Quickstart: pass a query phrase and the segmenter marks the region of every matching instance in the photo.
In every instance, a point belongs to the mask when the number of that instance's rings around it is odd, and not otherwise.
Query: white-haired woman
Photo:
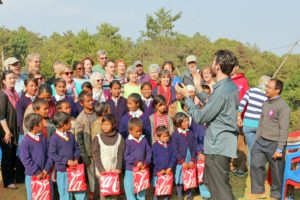
[[[157,87],[157,83],[159,76],[160,70],[160,66],[157,64],[152,64],[150,65],[149,66],[148,70],[150,77],[150,81],[149,81],[152,87],[152,89],[156,88]]]
[[[104,76],[100,73],[98,72],[94,72],[90,77],[90,81],[93,87],[93,99],[99,102],[104,102],[109,99],[105,97],[102,87],[103,87]]]
[[[129,81],[128,83],[124,85],[124,98],[127,98],[130,94],[135,93],[141,94],[140,84],[138,82],[138,76],[137,71],[135,66],[131,66],[127,69],[127,73]]]

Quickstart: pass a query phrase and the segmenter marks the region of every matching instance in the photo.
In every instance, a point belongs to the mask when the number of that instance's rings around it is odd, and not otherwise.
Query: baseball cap
[[[133,65],[136,67],[136,66],[141,65],[143,66],[143,63],[140,61],[135,61]]]
[[[197,62],[196,56],[194,55],[189,55],[186,59],[186,63],[193,62]]]
[[[20,62],[19,60],[14,57],[11,57],[7,58],[4,62],[4,67],[6,68],[10,66],[8,65],[11,65],[15,63]]]

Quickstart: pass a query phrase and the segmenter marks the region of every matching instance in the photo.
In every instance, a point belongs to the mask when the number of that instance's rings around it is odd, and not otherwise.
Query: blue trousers
[[[244,125],[243,130],[243,134],[244,132],[246,142],[248,146],[248,164],[250,168],[251,156],[251,150],[253,146],[255,141],[257,128],[249,127],[245,127]]]
[[[136,194],[134,193],[133,180],[133,172],[129,170],[125,170],[124,185],[124,186],[126,197],[127,200],[145,200],[146,194],[146,190],[140,192]]]
[[[61,172],[57,171],[57,182],[58,190],[60,198],[60,199],[65,200],[72,200],[72,194],[74,194],[76,200],[87,200],[87,197],[86,192],[68,192],[68,181],[67,172]]]

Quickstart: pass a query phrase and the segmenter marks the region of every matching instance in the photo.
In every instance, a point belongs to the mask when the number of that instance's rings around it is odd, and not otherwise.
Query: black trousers
[[[205,157],[205,168],[204,172],[207,179],[209,190],[211,194],[211,200],[234,200],[234,197],[232,192],[232,188],[229,182],[230,165],[231,159],[230,157],[214,154],[206,154]]]
[[[15,183],[15,178],[16,172],[15,173],[16,164],[16,145],[12,144],[6,144],[1,140],[0,146],[1,146],[2,153],[1,168],[2,177],[4,185],[4,187],[8,187],[7,186],[13,183]]]

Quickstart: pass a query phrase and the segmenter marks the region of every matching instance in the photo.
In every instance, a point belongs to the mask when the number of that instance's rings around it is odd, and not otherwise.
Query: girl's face
[[[119,97],[121,93],[121,89],[120,85],[116,84],[114,84],[113,86],[112,84],[111,92],[112,96],[116,98],[118,98]]]
[[[161,113],[165,113],[166,111],[166,105],[164,104],[159,104],[155,106],[157,112]]]
[[[102,88],[103,82],[104,81],[103,77],[99,76],[101,75],[96,75],[95,78],[94,87],[97,88]]]
[[[106,73],[113,76],[115,72],[115,68],[116,70],[115,65],[113,62],[108,62],[105,68]]]
[[[84,64],[83,62],[84,65],[83,66],[85,70],[85,73],[88,74],[91,72],[92,72],[92,62],[88,59],[84,60]]]
[[[43,76],[41,75],[35,75],[34,77],[38,82],[38,86],[39,86],[45,83],[45,80]]]
[[[142,133],[142,127],[136,126],[134,126],[130,131],[129,129],[130,134],[136,139],[139,139],[141,137]]]
[[[141,90],[141,95],[142,93],[143,97],[147,99],[151,97],[152,91],[151,87],[147,85],[145,85]]]
[[[66,82],[67,83],[71,83],[73,80],[73,71],[70,69],[69,69],[65,70],[65,71],[61,76]]]
[[[111,123],[108,121],[104,121],[103,123],[102,121],[101,128],[103,132],[104,133],[108,133],[112,132],[113,127]]]
[[[77,77],[82,78],[84,77],[85,70],[82,64],[80,63],[78,64],[77,64],[76,68],[76,72],[75,72]]]
[[[129,73],[129,78],[130,82],[138,83],[137,82],[138,78],[138,74],[135,72],[130,74]]]
[[[130,112],[131,111],[137,111],[138,110],[140,105],[139,104],[139,103],[135,101],[132,97],[129,97],[127,101],[127,106]]]
[[[203,72],[202,76],[203,74],[203,79],[207,82],[211,81],[212,79],[212,74],[210,70],[209,69],[205,69],[204,68]]]
[[[170,77],[168,76],[164,76],[160,78],[161,84],[163,86],[169,86],[170,84]]]
[[[37,84],[35,82],[31,81],[30,80],[27,84],[26,88],[26,92],[31,96],[35,96],[37,92],[38,88]]]
[[[170,139],[169,133],[162,133],[159,138],[159,141],[163,143],[164,144],[168,143]]]
[[[158,80],[159,76],[159,72],[157,71],[151,71],[150,74],[150,78],[155,81]]]
[[[14,73],[9,73],[11,74],[7,74],[5,78],[5,80],[3,80],[3,84],[4,84],[6,88],[10,89],[14,88],[16,80],[15,75]]]
[[[185,118],[182,123],[181,125],[181,129],[184,130],[188,129],[189,127],[189,118]]]
[[[48,102],[52,101],[51,100],[51,94],[46,92],[42,92],[44,93],[39,94],[38,98],[43,99]]]
[[[59,96],[62,96],[66,94],[66,84],[65,84],[61,82],[59,82],[55,88],[56,92]]]
[[[117,67],[117,71],[118,75],[124,75],[126,72],[126,67],[125,63],[121,62],[119,62],[116,67]]]
[[[39,107],[41,108],[35,112],[40,115],[41,115],[42,118],[47,118],[48,117],[49,107],[48,103],[47,104],[43,104]]]

